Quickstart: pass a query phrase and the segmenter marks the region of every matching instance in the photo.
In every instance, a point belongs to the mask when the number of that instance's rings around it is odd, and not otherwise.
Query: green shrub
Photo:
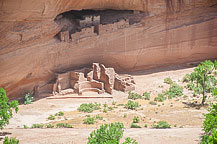
[[[169,99],[175,98],[173,97],[178,97],[183,95],[183,91],[182,87],[175,83],[174,83],[171,85],[170,86],[169,90],[164,93],[168,96]]]
[[[204,135],[202,138],[201,144],[217,144],[217,130],[216,129],[212,129],[212,133],[209,135]]]
[[[7,135],[4,139],[3,144],[19,144],[19,140],[13,137],[12,138],[8,138]]]
[[[137,100],[135,99],[140,99],[144,98],[140,95],[136,93],[130,91],[128,97],[128,99]]]
[[[12,110],[15,109],[16,114],[17,113],[19,109],[18,106],[19,105],[18,101],[16,101],[8,102],[8,98],[6,94],[6,91],[2,88],[0,88],[0,129],[2,129],[7,125],[9,124],[9,118],[10,120],[13,116]]]
[[[95,110],[101,109],[100,108],[100,104],[95,103],[93,104],[94,103],[91,103],[87,104],[81,104],[79,108],[78,107],[78,111],[90,113],[94,111]]]
[[[109,108],[108,106],[108,110],[111,111],[114,109],[111,105]]]
[[[158,96],[154,98],[154,101],[160,102],[164,102],[162,101],[166,100],[166,98],[164,94],[163,93],[159,93],[161,94],[158,94]]]
[[[139,123],[139,117],[138,116],[134,116],[133,121],[133,123]]]
[[[56,112],[55,116],[64,116],[64,112],[61,111],[57,113]]]
[[[48,120],[55,120],[55,116],[51,115],[48,117]]]
[[[136,140],[129,137],[128,137],[124,140],[126,141],[121,144],[138,144],[138,142],[136,142]]]
[[[117,102],[114,101],[113,100],[112,105],[116,105]]]
[[[147,128],[148,126],[146,123],[144,127]]]
[[[194,90],[195,88],[195,86],[193,82],[191,82],[187,84],[187,89],[190,90]]]
[[[108,109],[106,108],[104,108],[103,111],[105,113],[107,113]]]
[[[157,103],[153,101],[150,101],[149,104],[153,105],[157,105]]]
[[[27,92],[24,96],[24,103],[25,105],[30,104],[33,102],[33,98],[31,93],[28,92],[28,94]]]
[[[95,123],[94,118],[89,117],[83,120],[83,124],[90,124],[88,125],[93,124]]]
[[[119,104],[116,106],[124,106],[124,104]]]
[[[143,94],[145,100],[150,100],[150,93],[146,92],[144,93]]]
[[[125,104],[125,108],[129,109],[134,110],[139,107],[140,107],[139,103],[137,102],[136,102],[129,100],[127,104]]]
[[[43,128],[43,124],[33,124],[31,128]]]
[[[160,121],[156,124],[152,125],[152,127],[158,129],[162,129],[171,128],[171,126],[165,121]]]
[[[186,83],[191,81],[190,74],[187,74],[183,77],[182,81],[183,83],[186,82]]]
[[[24,125],[24,129],[28,129],[29,127],[26,125]]]
[[[103,120],[103,117],[98,114],[97,116],[96,114],[96,119],[101,120]]]
[[[73,128],[73,126],[67,123],[59,123],[55,126],[58,128]]]
[[[164,83],[169,84],[173,84],[173,82],[169,76],[168,78],[166,78],[164,79]]]
[[[134,123],[132,123],[130,127],[131,128],[140,128],[142,127]]]
[[[208,108],[209,113],[205,114],[205,119],[203,123],[203,129],[207,134],[211,132],[213,128],[216,129],[217,127],[217,103],[215,104],[211,104],[210,108]]]
[[[98,129],[93,131],[88,138],[88,143],[86,144],[119,144],[121,137],[122,139],[124,128],[123,124],[118,122],[118,123],[105,124],[99,127],[101,128]]]
[[[46,128],[54,128],[54,125],[50,124],[48,124],[47,123]]]

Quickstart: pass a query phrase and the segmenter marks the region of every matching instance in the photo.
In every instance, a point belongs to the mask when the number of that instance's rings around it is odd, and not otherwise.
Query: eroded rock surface
[[[113,67],[118,71],[133,71],[147,69],[174,64],[179,64],[207,59],[217,59],[217,0],[117,0],[83,0],[82,2],[78,0],[44,0],[32,1],[34,0],[11,1],[5,0],[0,3],[0,86],[6,89],[10,98],[20,97],[26,91],[36,89],[49,90],[44,87],[50,87],[46,82],[52,83],[55,77],[55,73],[67,71],[72,68],[75,69],[90,65],[95,62],[99,62],[109,66]],[[138,23],[131,24],[129,19],[124,19],[114,22],[91,27],[87,27],[82,22],[89,19],[85,19],[81,22],[82,28],[75,32],[68,28],[64,29],[65,25],[77,25],[76,21],[71,22],[65,19],[59,23],[55,20],[61,19],[60,14],[64,16],[64,12],[75,10],[88,10],[104,10],[108,9],[119,10],[133,10],[134,15],[140,14],[141,12],[145,14]],[[97,23],[97,18],[93,21]]]

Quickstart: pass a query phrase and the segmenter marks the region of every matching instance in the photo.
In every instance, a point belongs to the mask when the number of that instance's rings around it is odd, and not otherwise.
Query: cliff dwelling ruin
[[[70,42],[79,40],[80,39],[93,36],[100,35],[104,33],[107,33],[115,31],[119,29],[127,28],[128,27],[133,24],[138,23],[146,16],[146,12],[127,10],[91,10],[73,11],[73,10],[58,15],[55,19],[55,21],[59,26],[61,30],[56,36],[60,41]]]
[[[93,63],[92,68],[85,68],[73,71],[69,71],[64,73],[57,73],[55,79],[54,79],[47,84],[46,84],[42,86],[37,86],[34,92],[36,95],[47,94],[51,94],[55,95],[58,94],[62,95],[69,94],[77,93],[78,95],[82,95],[83,92],[96,92],[99,94],[101,94],[105,92],[111,94],[112,94],[113,90],[115,90],[125,92],[131,91],[135,90],[135,83],[133,77],[129,75],[123,76],[119,76],[115,71],[113,68],[107,68],[102,64],[97,63]]]

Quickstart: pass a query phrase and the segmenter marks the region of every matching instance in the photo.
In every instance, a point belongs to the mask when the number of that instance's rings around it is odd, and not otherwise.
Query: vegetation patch
[[[154,101],[150,101],[149,104],[153,105],[157,105],[158,104]]]
[[[86,144],[118,144],[120,143],[120,139],[122,138],[124,130],[124,125],[122,123],[118,122],[116,123],[114,123],[101,125],[99,129],[93,131],[88,138],[88,143]],[[121,144],[139,144],[133,139],[128,137],[124,140],[126,141]]]
[[[12,110],[15,109],[16,114],[17,113],[19,109],[18,106],[19,105],[18,101],[14,100],[16,101],[8,102],[9,100],[6,94],[6,91],[2,88],[0,88],[0,129],[2,129],[7,125],[9,124],[9,118],[10,120],[13,116]]]
[[[131,128],[140,128],[142,127],[134,123],[132,123],[130,127]]]
[[[47,123],[46,128],[54,128],[54,125],[50,124],[48,124]]]
[[[145,100],[150,100],[150,93],[146,92],[142,94],[144,95],[143,96]]]
[[[48,120],[55,120],[55,116],[51,115],[48,117]]]
[[[25,94],[24,97],[24,103],[25,105],[30,104],[33,102],[33,97],[31,93],[29,92]]]
[[[73,126],[67,123],[59,123],[55,126],[58,128],[73,128]]]
[[[43,124],[33,124],[31,128],[43,128]]]
[[[171,78],[169,77],[164,79],[164,83],[172,85],[170,84],[173,84],[173,82]]]
[[[171,98],[182,96],[183,95],[183,91],[182,87],[177,84],[178,83],[173,83],[172,85],[171,83],[169,90],[165,91],[165,93],[168,97],[168,99],[173,99]]]
[[[129,109],[134,110],[139,107],[140,107],[140,104],[137,102],[136,102],[129,100],[127,104],[125,104],[125,108]]]
[[[162,129],[171,128],[171,126],[165,121],[160,121],[156,124],[153,124],[152,127],[158,129]]]
[[[3,144],[19,144],[19,140],[15,138],[14,137],[10,138],[6,136],[4,139]]]
[[[57,113],[56,112],[55,116],[64,116],[64,112],[61,111]]]
[[[95,123],[95,122],[94,118],[90,117],[87,117],[89,118],[85,118],[83,121],[83,124],[86,124],[90,125]]]
[[[133,123],[139,123],[139,117],[138,116],[134,116],[133,121]]]
[[[159,94],[158,95],[158,96],[154,98],[154,101],[160,102],[164,102],[162,101],[166,100],[165,94],[161,93]]]
[[[136,100],[137,99],[142,99],[144,98],[140,95],[136,93],[130,91],[128,94],[129,94],[128,97],[128,99]]]
[[[95,110],[101,109],[100,108],[100,104],[94,103],[90,103],[88,104],[81,104],[79,108],[78,107],[78,111],[83,112],[91,113],[92,112]]]

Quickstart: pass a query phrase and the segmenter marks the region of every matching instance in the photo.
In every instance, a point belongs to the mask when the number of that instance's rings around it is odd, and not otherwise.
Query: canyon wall
[[[118,71],[123,72],[140,70],[169,65],[217,58],[217,0],[80,0],[24,0],[20,1],[14,0],[0,0],[0,86],[6,89],[10,98],[15,98],[20,96],[28,90],[32,91],[35,87],[42,86],[50,82],[56,74],[90,65],[94,62],[102,63],[109,67],[113,67]],[[125,27],[120,27],[116,28],[114,24],[109,27],[107,32],[101,25],[101,33],[92,35],[87,37],[80,37],[74,40],[73,36],[71,41],[62,41],[58,39],[56,35],[60,32],[61,28],[54,20],[58,14],[71,10],[81,10],[88,9],[101,10],[105,9],[128,10],[137,10],[145,12],[147,15],[141,22]],[[116,29],[111,30],[112,26]]]

